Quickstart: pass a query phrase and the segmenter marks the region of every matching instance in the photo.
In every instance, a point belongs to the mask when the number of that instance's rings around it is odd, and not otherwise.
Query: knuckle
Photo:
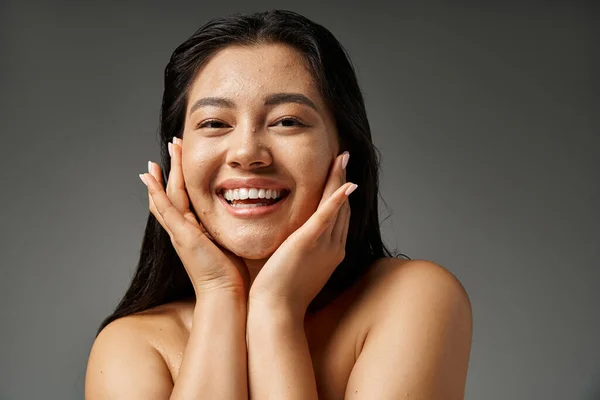
[[[171,240],[174,246],[178,249],[184,249],[188,247],[188,243],[186,243],[186,238],[179,235],[176,235],[172,233],[170,233]]]
[[[173,213],[177,211],[173,204],[169,200],[169,204],[165,207],[164,214]]]
[[[198,242],[200,238],[199,232],[195,231],[190,228],[189,224],[185,224],[181,232],[177,237],[178,244],[181,248],[186,249],[192,249],[197,247]]]
[[[323,225],[326,225],[330,223],[332,218],[330,216],[323,213],[319,213],[317,217],[318,222]]]

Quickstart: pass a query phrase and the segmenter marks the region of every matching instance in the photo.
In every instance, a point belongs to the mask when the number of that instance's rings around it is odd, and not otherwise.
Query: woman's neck
[[[250,287],[251,287],[256,277],[267,261],[269,259],[267,258],[263,259],[258,259],[260,260],[251,259],[244,259],[244,261],[248,269],[248,270],[250,277],[250,283],[249,281]]]

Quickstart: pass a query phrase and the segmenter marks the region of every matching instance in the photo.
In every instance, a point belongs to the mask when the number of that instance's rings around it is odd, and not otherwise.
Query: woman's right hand
[[[243,260],[228,250],[223,248],[213,241],[199,219],[189,206],[189,199],[185,185],[181,164],[182,152],[181,145],[182,141],[178,138],[173,138],[173,143],[169,143],[169,152],[171,156],[171,165],[166,192],[163,187],[161,167],[157,164],[149,162],[149,173],[139,175],[148,188],[149,196],[149,209],[169,235],[172,243],[188,274],[197,295],[215,291],[230,291],[246,296],[249,289],[249,273]]]

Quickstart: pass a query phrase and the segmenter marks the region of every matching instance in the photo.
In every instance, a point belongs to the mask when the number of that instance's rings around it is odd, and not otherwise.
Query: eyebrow
[[[309,98],[302,94],[298,93],[276,93],[268,96],[265,99],[264,105],[268,106],[289,103],[295,103],[307,105],[317,111],[318,111],[317,106]],[[189,112],[190,114],[199,108],[207,106],[230,108],[235,108],[236,106],[234,102],[228,99],[220,97],[208,97],[197,100],[191,107]]]

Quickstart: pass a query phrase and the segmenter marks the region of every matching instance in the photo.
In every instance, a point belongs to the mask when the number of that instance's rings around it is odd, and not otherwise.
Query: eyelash
[[[307,125],[302,122],[298,119],[293,117],[285,117],[275,122],[277,123],[285,121],[293,121],[300,127],[306,127]],[[224,122],[214,119],[209,119],[211,120],[206,120],[201,122],[196,125],[196,129],[202,128],[203,127],[207,124],[212,123],[222,123]],[[218,128],[208,128],[211,129],[220,129]]]

